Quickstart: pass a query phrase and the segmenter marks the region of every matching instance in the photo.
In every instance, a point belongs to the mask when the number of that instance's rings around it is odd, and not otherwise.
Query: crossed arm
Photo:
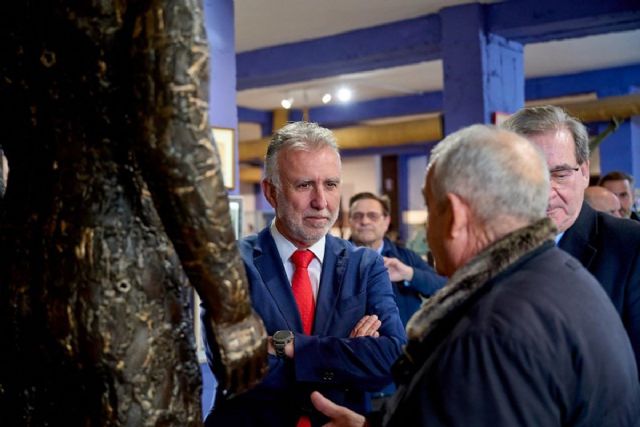
[[[379,333],[378,331],[381,325],[381,321],[379,320],[377,315],[365,315],[359,320],[350,333],[349,338],[363,337],[367,336],[374,337],[379,337]],[[292,341],[285,345],[285,353],[286,357],[293,359],[295,354],[294,348],[295,350],[294,342]],[[276,355],[275,349],[273,346],[273,342],[272,337],[269,337],[268,344],[268,350],[269,354]]]

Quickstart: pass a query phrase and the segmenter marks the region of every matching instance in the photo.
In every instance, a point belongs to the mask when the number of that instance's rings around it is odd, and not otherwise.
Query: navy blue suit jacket
[[[382,256],[387,257],[396,258],[414,269],[414,274],[412,280],[405,283],[401,282],[395,282],[393,288],[401,319],[405,326],[410,318],[420,307],[422,303],[422,297],[428,297],[434,294],[438,290],[443,287],[446,282],[446,278],[437,274],[430,265],[425,262],[418,254],[411,250],[399,246],[391,242],[389,239],[385,238],[383,243]]]
[[[603,287],[621,317],[634,351],[637,365],[640,371],[640,224],[632,220],[615,218],[610,215],[594,210],[585,202],[576,221],[565,233],[559,243],[559,247],[571,254],[581,262],[589,272],[593,274]]]
[[[337,403],[361,412],[370,409],[366,392],[381,388],[391,380],[390,367],[400,354],[406,339],[387,273],[380,256],[373,250],[355,247],[347,241],[328,235],[326,239],[325,252],[316,304],[316,311],[312,335],[305,335],[289,282],[270,231],[266,228],[256,235],[242,239],[239,243],[250,286],[252,305],[264,321],[269,336],[280,330],[292,330],[295,335],[295,359],[280,359],[269,354],[269,373],[260,385],[249,392],[230,400],[218,400],[215,408],[207,418],[207,425],[259,426],[294,426],[301,414],[309,414],[314,426],[326,421],[310,404],[309,395],[312,390],[318,390]],[[382,322],[378,337],[349,338],[349,334],[357,322],[366,314],[376,314]]]

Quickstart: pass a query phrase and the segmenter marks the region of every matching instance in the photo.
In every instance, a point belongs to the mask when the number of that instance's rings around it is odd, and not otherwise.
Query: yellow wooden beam
[[[381,125],[374,125],[347,127],[334,130],[341,151],[355,149],[383,147],[421,143],[428,141],[436,141],[442,139],[442,125],[440,115],[436,117]],[[239,158],[240,162],[255,160],[263,160],[265,155],[269,139],[265,138],[258,140],[239,142]]]
[[[241,182],[248,183],[260,183],[262,179],[263,172],[263,168],[255,166],[241,166],[239,170],[239,177]]]
[[[443,133],[441,116],[430,118],[379,125],[358,126],[336,129],[334,133],[342,151],[346,150],[406,145],[428,141],[437,141],[443,138]],[[619,119],[640,115],[640,94],[631,94],[588,101],[561,105],[571,114],[586,122],[607,121],[615,117]],[[240,162],[264,159],[269,139],[265,138],[258,140],[239,142],[239,158]],[[274,117],[274,128],[276,122]]]
[[[575,116],[584,122],[608,121],[615,117],[619,119],[625,119],[632,116],[640,115],[640,94],[625,95],[610,97],[589,101],[562,105],[569,113]]]
[[[286,125],[289,119],[289,110],[282,108],[273,111],[272,132],[274,132]]]

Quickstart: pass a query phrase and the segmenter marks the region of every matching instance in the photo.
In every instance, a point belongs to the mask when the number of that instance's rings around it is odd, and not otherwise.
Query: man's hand
[[[403,280],[410,281],[413,277],[414,272],[413,268],[403,263],[397,258],[383,257],[384,264],[387,269],[391,282],[405,281]]]
[[[332,420],[323,427],[366,427],[368,424],[363,416],[344,407],[336,404],[330,400],[324,397],[321,393],[314,391],[311,395],[311,400],[316,409],[323,414]]]
[[[381,325],[381,321],[378,319],[377,315],[366,315],[360,319],[351,332],[349,338],[361,337],[370,336],[375,337],[379,337],[379,333],[378,331]]]

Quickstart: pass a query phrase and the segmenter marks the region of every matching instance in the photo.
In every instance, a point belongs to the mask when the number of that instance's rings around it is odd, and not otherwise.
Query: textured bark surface
[[[3,348],[0,352],[0,407],[2,425],[200,425],[200,375],[194,349],[188,278],[210,309],[221,361],[215,373],[232,395],[256,383],[264,371],[266,345],[262,323],[251,310],[244,271],[235,244],[217,155],[208,137],[206,93],[207,55],[200,5],[195,1],[59,1],[45,2],[18,2],[3,29],[8,55],[1,61],[0,81],[5,152],[11,169],[6,194],[0,203],[0,324]]]

